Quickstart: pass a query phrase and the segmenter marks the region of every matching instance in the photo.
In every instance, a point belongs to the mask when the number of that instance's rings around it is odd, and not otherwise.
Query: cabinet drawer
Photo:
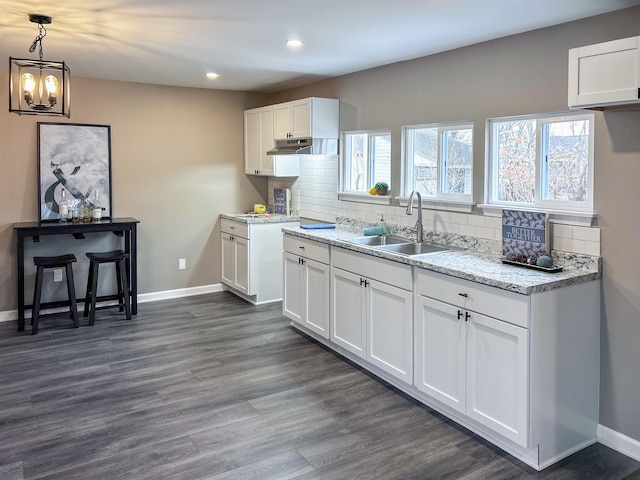
[[[418,269],[417,278],[417,293],[424,296],[492,317],[523,327],[528,329],[529,297],[512,292],[441,274]]]
[[[239,236],[244,238],[249,239],[249,225],[245,223],[233,221],[228,219],[222,218],[221,221],[221,232],[227,233],[233,235]]]
[[[412,266],[368,255],[350,251],[340,248],[333,248],[331,256],[331,265],[340,269],[355,273],[372,280],[376,280],[406,290],[413,291],[413,283]]]
[[[297,255],[326,264],[329,264],[329,245],[322,243],[289,235],[284,235],[284,250],[293,254]]]

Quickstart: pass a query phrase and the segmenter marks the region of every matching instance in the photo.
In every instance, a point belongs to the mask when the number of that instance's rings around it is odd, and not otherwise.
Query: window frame
[[[486,125],[487,151],[485,166],[486,171],[485,180],[485,202],[487,206],[501,208],[512,208],[524,210],[573,213],[580,214],[594,214],[594,160],[595,114],[591,112],[569,112],[502,117],[488,119]],[[588,129],[589,139],[588,143],[587,202],[544,199],[542,190],[543,164],[543,156],[545,145],[548,141],[548,137],[542,137],[545,127],[554,123],[570,122],[573,121],[589,121]],[[531,121],[535,121],[536,144],[535,149],[535,171],[534,202],[530,203],[502,201],[498,199],[499,182],[498,178],[499,170],[497,162],[498,138],[498,130],[494,125],[511,121]]]
[[[437,129],[437,143],[436,151],[437,159],[437,191],[435,196],[422,196],[423,204],[457,205],[450,209],[457,210],[462,205],[473,206],[473,160],[474,154],[473,150],[475,130],[473,121],[457,121],[455,122],[440,122],[436,123],[402,126],[402,134],[403,186],[402,190],[404,197],[408,197],[413,189],[415,189],[414,168],[413,160],[409,158],[412,151],[412,141],[410,136],[412,131],[423,129]],[[445,177],[446,159],[443,155],[443,134],[454,130],[471,130],[471,155],[470,178],[470,194],[443,192]]]
[[[339,193],[345,197],[341,199],[349,199],[349,197],[369,197],[368,189],[377,181],[374,177],[374,159],[372,155],[372,144],[375,137],[384,136],[388,136],[390,144],[390,158],[391,156],[391,133],[390,129],[376,129],[374,130],[363,130],[345,131],[341,132],[340,166],[339,170],[340,174],[340,182],[339,180],[340,189]],[[347,157],[348,145],[347,136],[352,135],[362,135],[367,134],[367,167],[366,190],[353,190],[346,187],[350,184],[351,175],[351,160],[347,161]],[[389,179],[389,193],[391,190],[391,179]],[[381,196],[386,198],[390,197],[390,193],[386,196]],[[392,160],[390,159],[390,165]]]

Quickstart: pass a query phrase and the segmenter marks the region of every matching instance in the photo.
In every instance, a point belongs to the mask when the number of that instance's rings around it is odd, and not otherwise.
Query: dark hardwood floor
[[[17,332],[17,322],[0,323],[0,480],[45,479],[83,480],[208,479],[324,479],[538,479],[640,479],[640,463],[597,444],[539,473],[442,416],[383,383],[293,330],[281,313],[281,304],[254,307],[227,293],[220,293],[139,305],[139,315],[129,322],[114,309],[98,311],[94,328],[83,319],[78,330],[65,315],[42,320],[38,336]]]

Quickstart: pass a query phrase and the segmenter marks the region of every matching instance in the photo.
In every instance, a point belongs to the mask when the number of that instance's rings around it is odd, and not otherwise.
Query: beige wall
[[[243,165],[243,111],[263,100],[261,95],[235,92],[166,87],[78,78],[72,78],[71,120],[52,117],[19,116],[8,112],[7,95],[0,95],[0,267],[0,313],[16,309],[15,244],[11,223],[37,220],[37,122],[67,122],[110,125],[112,142],[112,184],[114,217],[130,216],[139,219],[139,292],[144,293],[220,283],[218,213],[242,211],[255,203],[266,201],[266,180],[245,176]],[[70,238],[55,240],[60,249],[81,249],[84,245]],[[0,70],[0,92],[7,92],[8,72]],[[178,258],[186,258],[187,270],[178,271]],[[80,285],[84,288],[83,277],[75,282]]]
[[[392,131],[392,189],[397,193],[400,181],[400,129],[402,125],[457,120],[472,120],[475,126],[474,159],[474,200],[483,202],[484,157],[485,147],[484,131],[485,119],[493,117],[567,110],[567,50],[571,48],[640,34],[640,7],[505,38],[411,61],[391,65],[328,80],[269,96],[270,103],[312,96],[336,97],[341,99],[341,130],[364,129],[387,127]],[[637,372],[640,361],[640,256],[636,254],[640,241],[640,224],[638,220],[640,165],[640,110],[596,113],[595,203],[601,235],[602,255],[604,259],[601,365],[601,423],[640,441],[640,417],[637,413],[640,396],[640,376]]]

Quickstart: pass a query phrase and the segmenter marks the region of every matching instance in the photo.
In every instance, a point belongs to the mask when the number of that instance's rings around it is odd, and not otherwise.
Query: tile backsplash
[[[339,156],[301,155],[300,177],[295,178],[269,178],[269,205],[273,205],[273,188],[291,188],[292,208],[301,216],[328,222],[335,222],[338,217],[347,217],[373,223],[377,221],[377,212],[384,212],[386,223],[400,227],[414,227],[417,219],[416,214],[409,216],[405,214],[405,207],[373,204],[338,200]],[[502,241],[502,219],[498,217],[425,209],[423,211],[423,222],[425,233],[431,231],[443,234],[454,234],[487,240]],[[596,227],[586,227],[551,223],[552,249],[572,253],[600,256],[600,229]]]

